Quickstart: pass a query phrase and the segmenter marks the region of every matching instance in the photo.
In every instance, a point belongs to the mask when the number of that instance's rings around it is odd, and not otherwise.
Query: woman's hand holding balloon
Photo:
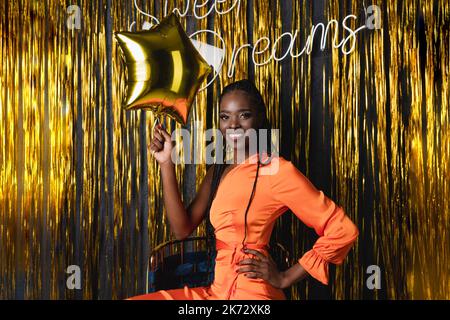
[[[159,124],[154,127],[153,133],[153,137],[149,145],[150,152],[156,160],[161,166],[169,163],[172,161],[171,156],[173,148],[173,143],[170,136],[160,124]]]

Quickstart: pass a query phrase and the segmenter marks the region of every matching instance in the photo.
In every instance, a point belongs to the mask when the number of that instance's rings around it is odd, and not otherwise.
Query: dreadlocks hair
[[[256,135],[257,137],[257,146],[258,158],[256,176],[253,185],[252,191],[245,212],[245,235],[242,241],[243,246],[245,249],[245,241],[247,237],[247,217],[249,209],[255,193],[259,172],[259,166],[269,164],[272,156],[271,125],[267,117],[266,108],[262,95],[252,81],[245,79],[230,84],[223,89],[219,99],[219,106],[224,96],[229,93],[240,90],[247,94],[251,103],[254,104],[263,115],[263,121],[257,129],[265,129],[267,130],[267,139],[266,143],[260,146],[259,130]],[[213,174],[208,204],[206,212],[206,242],[208,259],[207,260],[207,271],[211,270],[211,265],[214,266],[216,254],[217,254],[215,246],[216,244],[214,230],[210,220],[210,209],[215,196],[223,173],[227,165],[225,162],[226,150],[226,142],[224,137],[222,135],[223,157],[222,161],[217,161],[217,151],[216,154],[216,163],[214,163]],[[261,162],[262,152],[266,152],[269,160],[266,162]],[[208,279],[210,282],[212,279]]]

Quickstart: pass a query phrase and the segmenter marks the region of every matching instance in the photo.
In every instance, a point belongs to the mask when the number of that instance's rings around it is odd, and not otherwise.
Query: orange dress
[[[319,237],[311,249],[297,260],[311,276],[324,284],[328,284],[328,263],[341,264],[351,248],[359,233],[358,229],[341,208],[319,190],[289,161],[280,156],[273,158],[270,164],[261,166],[254,196],[247,215],[247,235],[246,242],[248,248],[255,249],[267,256],[268,252],[266,246],[269,242],[273,227],[278,217],[289,209],[304,223],[315,230]],[[136,296],[129,299],[174,300],[286,300],[283,290],[274,287],[265,280],[245,277],[243,272],[239,274],[235,271],[241,267],[237,263],[246,258],[255,258],[254,254],[246,254],[241,251],[244,234],[244,215],[252,189],[256,173],[258,153],[256,153],[229,171],[220,184],[211,208],[211,222],[215,230],[217,252],[214,277],[214,281],[210,286],[164,290],[144,295]],[[263,161],[267,160],[267,154],[263,154]]]

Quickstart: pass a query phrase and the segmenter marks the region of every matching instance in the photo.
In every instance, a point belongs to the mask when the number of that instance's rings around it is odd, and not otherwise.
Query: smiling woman
[[[245,79],[231,84],[224,88],[219,100],[220,130],[234,152],[231,163],[217,161],[208,171],[193,202],[185,209],[179,194],[174,167],[170,157],[172,146],[169,134],[158,126],[151,147],[156,160],[160,163],[163,183],[166,210],[172,230],[178,239],[185,239],[206,217],[209,258],[216,251],[213,283],[209,286],[163,290],[130,299],[167,299],[210,300],[214,299],[265,300],[286,300],[283,290],[309,275],[328,285],[328,263],[339,264],[343,262],[359,233],[357,228],[340,207],[313,186],[309,180],[290,162],[272,152],[269,144],[262,150],[257,142],[257,153],[251,150],[247,132],[270,128],[263,99],[260,93],[253,83]],[[275,221],[289,209],[309,227],[313,228],[320,237],[311,250],[307,252],[288,270],[280,271],[270,256],[268,246]],[[239,152],[246,154],[243,162],[236,158]]]

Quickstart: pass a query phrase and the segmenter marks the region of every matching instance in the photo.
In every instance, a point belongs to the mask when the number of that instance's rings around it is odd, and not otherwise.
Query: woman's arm
[[[308,276],[308,272],[298,263],[288,269],[283,272],[282,271],[283,279],[281,287],[283,289],[284,289],[289,287],[297,282],[302,280]]]
[[[342,264],[349,251],[359,235],[359,230],[346,214],[342,208],[324,194],[323,191],[319,190],[290,162],[280,158],[279,169],[278,173],[270,177],[273,197],[283,205],[287,206],[299,219],[309,227],[314,229],[319,237],[316,241],[311,249],[305,253],[298,261],[301,266],[313,277],[324,284],[328,284],[329,277],[328,272],[329,263],[338,264]]]
[[[159,125],[155,127],[153,140],[150,148],[154,157],[160,165],[163,188],[163,192],[164,204],[171,229],[177,240],[182,240],[189,236],[201,222],[204,217],[208,202],[211,182],[212,178],[212,167],[208,171],[194,199],[186,210],[180,194],[176,177],[175,166],[171,158],[172,150],[173,147],[170,135]]]
[[[172,161],[168,161],[160,165],[163,188],[163,195],[166,212],[172,232],[178,240],[184,239],[192,233],[193,228],[192,223],[181,199],[176,178],[175,166]]]
[[[176,239],[182,240],[189,236],[198,226],[202,221],[206,213],[212,177],[212,167],[208,170],[206,175],[202,182],[194,199],[186,210],[180,196],[176,178],[175,167],[172,161],[169,161],[161,165],[161,172],[163,184],[163,193],[164,201],[169,222]]]

